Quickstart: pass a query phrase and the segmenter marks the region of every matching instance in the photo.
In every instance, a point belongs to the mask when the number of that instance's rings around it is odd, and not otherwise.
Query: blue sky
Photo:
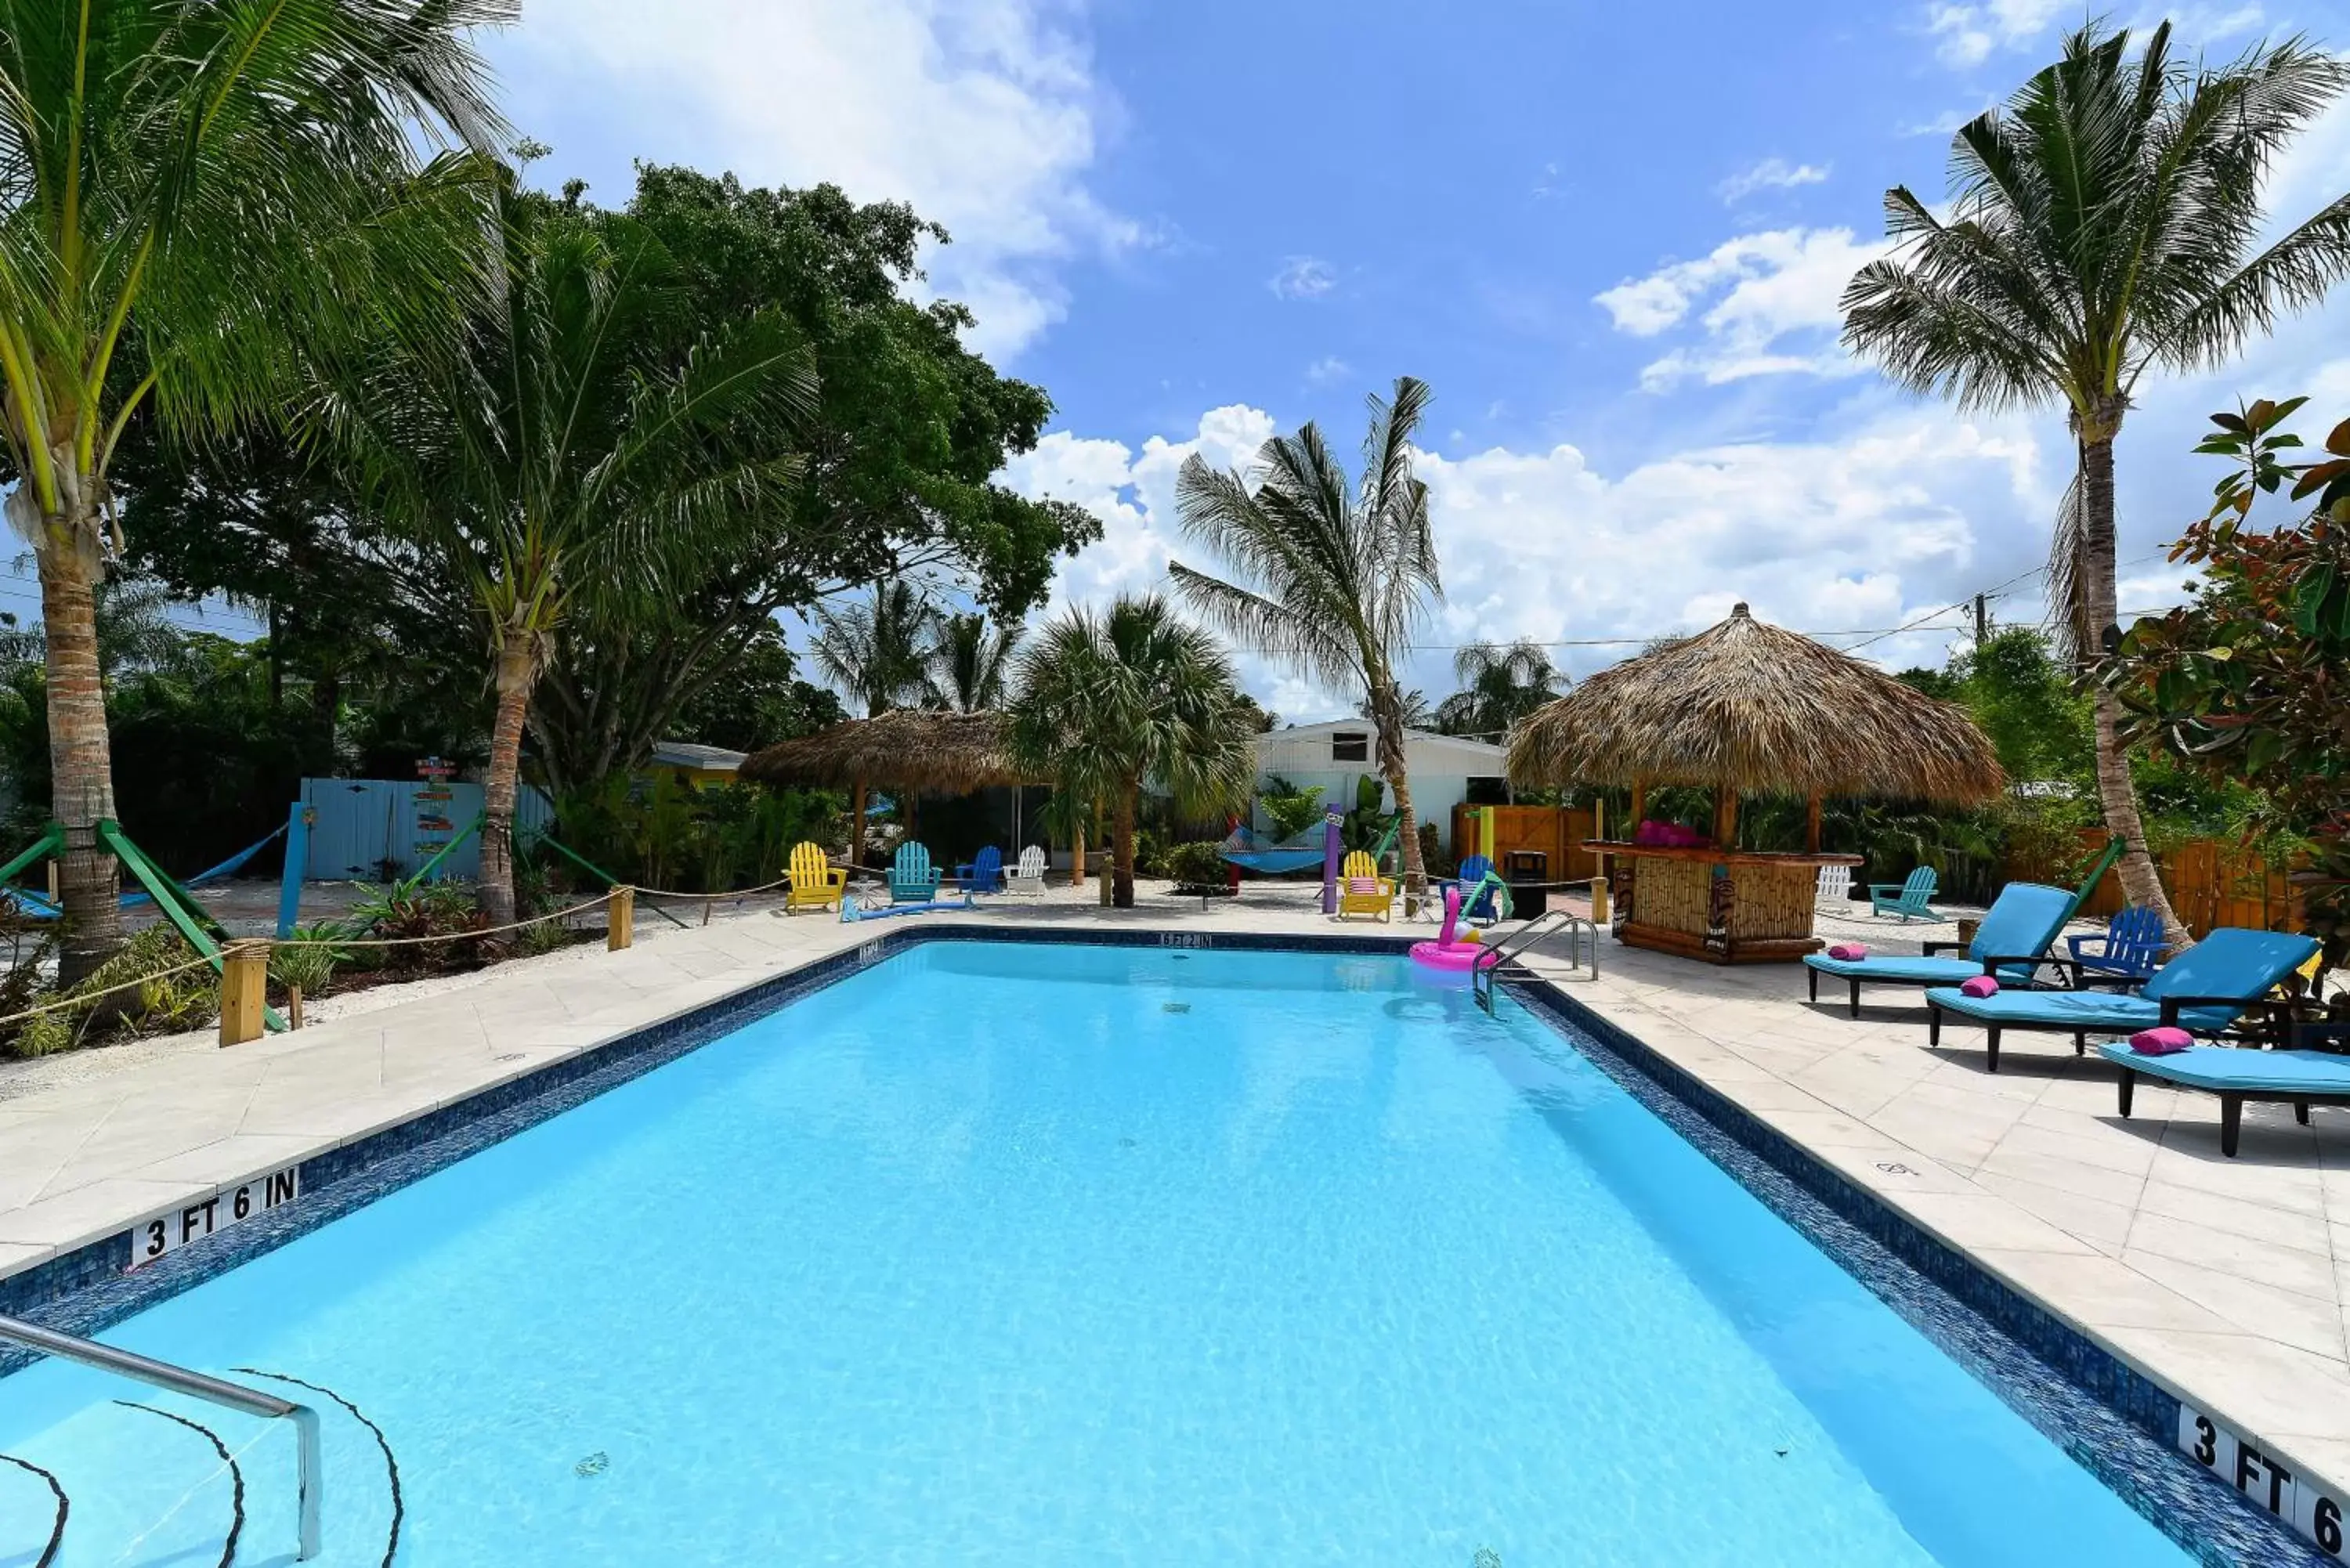
[[[2056,413],[1965,419],[1896,393],[1835,349],[1834,303],[1846,275],[1877,247],[1881,192],[1897,181],[1939,195],[1950,129],[2044,64],[2081,12],[2035,0],[1917,4],[1566,5],[1097,0],[531,0],[522,26],[494,45],[517,124],[556,148],[540,178],[585,177],[606,201],[624,197],[632,157],[691,162],[768,184],[834,180],[862,198],[908,198],[956,236],[931,263],[931,286],[974,306],[981,348],[1056,398],[1054,433],[1008,480],[1095,507],[1109,537],[1063,572],[1057,599],[1088,599],[1163,580],[1174,470],[1190,452],[1238,464],[1272,431],[1317,419],[1351,451],[1365,395],[1406,371],[1431,381],[1439,400],[1423,436],[1449,592],[1413,668],[1432,698],[1450,689],[1450,647],[1475,636],[1534,635],[1583,671],[1629,650],[1608,640],[1699,628],[1742,597],[1781,624],[1837,633],[1929,622],[1907,636],[1835,639],[1889,662],[1940,661],[1965,618],[1933,611],[1996,587],[2004,618],[2037,618],[2037,568],[2071,452]],[[2209,410],[2257,394],[2315,391],[2329,422],[2350,410],[2350,302],[2304,319],[2220,375],[2148,389],[2121,449],[2126,607],[2155,607],[2178,592],[2159,551],[2210,481],[2186,453]],[[2223,3],[2172,11],[2181,39],[2218,56],[2295,29],[2350,49],[2344,4]],[[2276,211],[2293,218],[2350,186],[2350,109],[2321,123],[2275,175]],[[1289,716],[1326,715],[1345,699],[1252,661],[1250,684]]]

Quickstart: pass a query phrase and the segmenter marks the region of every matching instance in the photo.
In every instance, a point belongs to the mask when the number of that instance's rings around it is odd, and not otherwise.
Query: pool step
[[[249,1568],[293,1563],[297,1542],[298,1488],[296,1439],[287,1422],[254,1417],[170,1394],[139,1388],[121,1397],[121,1385],[79,1368],[57,1368],[71,1386],[65,1399],[50,1399],[63,1417],[42,1428],[11,1438],[0,1474],[0,1563],[32,1568]],[[311,1562],[337,1568],[393,1568],[403,1513],[390,1443],[358,1407],[324,1387],[244,1369],[223,1369],[254,1386],[298,1398],[319,1411],[324,1462],[323,1552]],[[18,1376],[28,1380],[52,1369],[39,1368]]]

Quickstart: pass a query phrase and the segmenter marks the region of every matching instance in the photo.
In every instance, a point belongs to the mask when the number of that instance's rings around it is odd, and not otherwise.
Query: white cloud
[[[1089,47],[1057,0],[986,0],[951,8],[913,0],[534,0],[509,45],[526,58],[533,88],[551,99],[598,103],[605,119],[627,125],[637,156],[732,170],[753,184],[837,182],[859,201],[902,200],[947,227],[955,241],[929,258],[933,288],[971,304],[979,319],[972,344],[991,355],[1013,355],[1066,314],[1058,265],[1074,256],[1149,244],[1145,226],[1106,210],[1086,189],[1105,99],[1094,78]]]
[[[1765,159],[1722,182],[1717,192],[1726,202],[1734,203],[1760,191],[1792,188],[1825,182],[1831,170],[1825,165],[1792,164],[1776,156]]]
[[[1684,324],[1702,303],[1713,301],[1699,320],[1705,338],[1701,346],[1676,348],[1643,369],[1642,385],[1656,391],[1693,378],[1720,382],[1771,374],[1844,375],[1855,367],[1832,343],[1842,319],[1837,302],[1855,270],[1887,251],[1884,242],[1858,243],[1851,230],[1791,228],[1737,236],[1694,261],[1670,264],[1644,277],[1627,281],[1595,296],[1619,329],[1636,337],[1654,337]]]
[[[1326,386],[1342,382],[1354,374],[1354,369],[1347,360],[1334,355],[1319,358],[1308,366],[1305,374],[1307,382],[1316,386]]]
[[[1791,443],[1743,443],[1673,452],[1612,477],[1593,469],[1578,448],[1420,454],[1417,470],[1429,483],[1448,596],[1410,665],[1409,681],[1437,696],[1451,691],[1450,645],[1482,638],[1636,639],[1630,646],[1559,649],[1560,660],[1582,673],[1637,650],[1637,639],[1709,625],[1742,597],[1766,618],[1805,631],[1895,627],[2039,562],[2062,475],[2051,472],[2028,429],[1968,423],[1934,408],[1880,411],[1838,439]],[[1244,467],[1277,421],[1265,411],[1240,405],[1209,411],[1186,440],[1150,439],[1139,451],[1055,431],[1007,475],[1015,489],[1078,502],[1104,519],[1106,538],[1063,568],[1055,602],[1098,602],[1118,590],[1162,587],[1167,559],[1199,556],[1178,537],[1172,481],[1182,458],[1198,450],[1215,465]],[[1352,694],[1313,690],[1263,659],[1242,654],[1246,682],[1289,719],[1329,717],[1349,711]],[[1935,659],[1949,639],[1931,630],[1873,646],[1866,653],[1898,662]]]
[[[2064,0],[1988,0],[1983,4],[1937,4],[1928,7],[1927,30],[1941,40],[1937,50],[1946,63],[1961,67],[1979,64],[1996,48],[2012,48],[2032,41],[2067,7]]]
[[[1267,283],[1275,296],[1292,299],[1317,298],[1329,293],[1336,286],[1336,271],[1328,262],[1308,255],[1294,255],[1286,258],[1283,266]]]

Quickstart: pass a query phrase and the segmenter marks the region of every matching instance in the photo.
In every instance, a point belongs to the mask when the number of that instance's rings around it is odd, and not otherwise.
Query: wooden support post
[[[1717,789],[1713,826],[1713,837],[1716,847],[1725,850],[1734,848],[1738,807],[1738,795],[1735,790],[1727,786]]]
[[[264,939],[234,942],[222,953],[219,1044],[224,1047],[237,1045],[259,1038],[265,1031],[265,991],[270,943]]]
[[[290,1029],[299,1031],[304,1025],[303,993],[299,985],[289,985],[287,1019]]]
[[[630,948],[633,940],[634,903],[635,888],[622,885],[612,888],[608,907],[608,950],[616,951]]]
[[[1806,853],[1815,855],[1822,853],[1822,801],[1820,795],[1814,794],[1808,798],[1806,833]]]
[[[1646,801],[1647,794],[1645,782],[1636,782],[1632,787],[1629,805],[1629,820],[1626,826],[1627,838],[1636,836],[1640,824],[1646,820]]]

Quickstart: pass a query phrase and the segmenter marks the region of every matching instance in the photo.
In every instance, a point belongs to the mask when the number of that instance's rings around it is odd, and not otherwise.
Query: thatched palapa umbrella
[[[1637,826],[1650,784],[1698,785],[1716,791],[1712,845],[1596,843],[1592,846],[1616,858],[1617,934],[1627,942],[1731,963],[1786,959],[1811,950],[1814,868],[1858,858],[1820,854],[1821,797],[1865,794],[1966,805],[1997,795],[2006,783],[1990,741],[1960,707],[1933,699],[1848,654],[1755,619],[1742,602],[1722,624],[1602,671],[1525,719],[1512,734],[1508,775],[1517,786],[1628,785]],[[1735,849],[1736,805],[1741,791],[1803,795],[1809,803],[1806,854],[1795,857]]]
[[[1508,762],[1511,781],[1521,787],[1583,784],[1629,786],[1638,794],[1651,784],[1700,785],[1719,791],[1734,825],[1734,798],[1739,792],[1789,794],[1813,801],[1811,850],[1817,852],[1817,803],[1821,796],[1870,795],[1968,805],[1998,795],[2006,783],[1991,742],[1962,709],[1923,693],[1858,659],[1793,632],[1756,620],[1741,602],[1728,619],[1703,632],[1602,670],[1527,718],[1512,736]]]
[[[737,776],[761,783],[852,789],[857,797],[850,854],[854,862],[862,853],[865,791],[874,784],[901,791],[962,794],[985,788],[1049,782],[1015,763],[1007,747],[1007,725],[1000,713],[899,709],[862,720],[848,720],[816,733],[761,749],[743,760]]]

